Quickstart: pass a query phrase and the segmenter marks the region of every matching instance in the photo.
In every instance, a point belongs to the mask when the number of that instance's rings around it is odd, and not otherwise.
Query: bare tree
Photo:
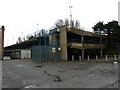
[[[71,27],[74,27],[74,20],[72,20],[71,23]]]
[[[41,31],[37,32],[37,37],[40,37],[41,36],[41,32],[39,32]]]
[[[30,35],[29,34],[26,36],[26,40],[29,40],[30,39]]]
[[[18,37],[18,43],[21,43],[22,42],[22,38],[20,37]]]
[[[75,23],[75,28],[79,29],[80,27],[80,23],[77,19]]]
[[[69,20],[67,19],[65,19],[65,25],[68,26],[69,26]]]
[[[64,24],[63,20],[59,19],[61,20],[57,20],[56,24],[55,22],[55,27],[58,28],[64,25]]]
[[[24,36],[22,39],[24,42],[26,40]]]
[[[18,41],[16,41],[16,44],[18,44]]]
[[[46,33],[45,29],[41,29],[41,34],[43,37]]]

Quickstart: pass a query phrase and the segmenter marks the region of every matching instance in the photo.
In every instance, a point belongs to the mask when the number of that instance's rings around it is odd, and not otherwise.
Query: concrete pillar
[[[79,61],[81,61],[81,54],[79,57]]]
[[[82,61],[84,58],[84,49],[82,49]]]
[[[68,59],[67,55],[68,57],[67,52],[67,27],[66,26],[62,26],[61,28],[60,26],[60,40],[61,54],[61,59],[63,60],[67,60]]]
[[[117,60],[117,56],[115,54],[114,56],[114,60]]]
[[[120,60],[120,55],[118,55],[118,59]]]
[[[84,36],[82,36],[81,39],[82,46],[84,47]],[[82,61],[84,58],[84,49],[82,49]]]
[[[102,44],[102,39],[100,39],[100,44]]]
[[[96,55],[96,62],[98,59],[98,55]]]
[[[100,53],[101,58],[103,55],[103,50],[101,48]],[[102,39],[100,37],[100,44],[102,44]]]
[[[103,51],[104,50],[100,49],[100,54],[101,58],[103,55]]]
[[[89,54],[88,56],[88,62],[89,60]]]
[[[82,36],[81,39],[81,43],[84,44],[84,36]]]
[[[72,55],[72,61],[74,61],[74,55]]]
[[[108,57],[109,56],[105,55],[106,61],[108,61]]]

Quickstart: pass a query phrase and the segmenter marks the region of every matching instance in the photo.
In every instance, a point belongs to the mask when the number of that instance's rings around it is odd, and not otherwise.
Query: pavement
[[[2,61],[2,76],[2,88],[18,88],[21,90],[22,90],[25,88],[118,88],[118,63],[104,63],[86,62],[53,62],[39,63],[33,62],[30,60],[6,60]]]

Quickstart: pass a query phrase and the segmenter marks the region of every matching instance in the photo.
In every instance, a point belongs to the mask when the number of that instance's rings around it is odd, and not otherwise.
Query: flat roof
[[[67,31],[70,32],[80,35],[87,36],[97,37],[101,38],[105,38],[105,35],[101,35],[96,33],[91,32],[78,29],[74,28],[67,28]]]

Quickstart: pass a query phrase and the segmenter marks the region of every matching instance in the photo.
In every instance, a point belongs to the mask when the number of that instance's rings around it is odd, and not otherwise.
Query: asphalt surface
[[[20,88],[21,90],[24,88],[118,88],[118,64],[116,63],[102,63],[84,62],[60,62],[42,63],[37,63],[33,62],[30,60],[6,60],[2,62],[2,88]]]

